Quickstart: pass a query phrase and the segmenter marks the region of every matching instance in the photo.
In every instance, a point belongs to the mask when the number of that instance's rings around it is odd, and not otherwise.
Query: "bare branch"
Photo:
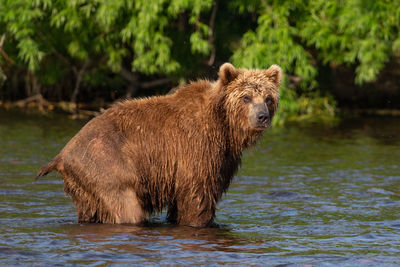
[[[131,98],[139,87],[145,89],[146,89],[166,84],[171,82],[172,80],[169,78],[163,78],[146,82],[139,82],[139,78],[137,74],[130,71],[123,67],[122,67],[119,73],[118,74],[123,78],[129,82],[128,88],[126,94],[126,98]]]
[[[128,70],[122,66],[120,71],[118,74],[123,78],[129,82],[129,83],[125,96],[128,99],[132,97],[135,93],[137,91],[138,85],[138,75]]]
[[[82,66],[76,76],[76,78],[74,90],[71,97],[71,102],[76,103],[78,93],[79,93],[80,86],[84,73],[89,65],[90,61],[90,59],[87,59]]]
[[[142,82],[140,83],[140,87],[145,89],[162,85],[169,83],[172,81],[170,78],[163,78],[161,79],[155,80],[147,82]]]
[[[32,102],[37,102],[40,106],[47,105],[48,107],[49,103],[49,102],[43,98],[43,96],[39,93],[21,100],[15,102],[14,105],[18,107],[23,107],[27,105]]]
[[[218,1],[215,1],[213,7],[209,23],[209,36],[208,41],[211,48],[211,53],[210,57],[208,61],[208,65],[210,66],[214,64],[216,55],[216,51],[214,42],[215,36],[214,25],[215,27],[215,20],[218,7]]]
[[[138,78],[137,74],[134,73],[130,71],[123,67],[121,67],[121,69],[119,73],[120,76],[126,80],[133,84],[137,84],[138,82]]]
[[[7,34],[3,33],[1,38],[0,41],[0,49],[1,49],[5,40],[6,35]]]
[[[4,51],[2,47],[4,43],[6,36],[6,35],[7,34],[3,33],[1,38],[0,41],[0,53],[9,63],[14,64],[15,64],[15,61],[9,57],[5,51]]]

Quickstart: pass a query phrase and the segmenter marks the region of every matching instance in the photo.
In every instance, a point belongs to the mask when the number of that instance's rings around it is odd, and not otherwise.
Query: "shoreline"
[[[0,101],[0,108],[4,108],[6,110],[15,109],[23,111],[32,111],[44,114],[51,112],[58,113],[65,113],[71,115],[71,119],[86,119],[100,115],[104,110],[108,108],[113,104],[119,101],[125,100],[123,99],[116,100],[112,102],[99,101],[74,103],[66,101],[53,102],[45,99],[40,95],[35,95],[25,99],[14,101]],[[396,117],[400,117],[400,109],[370,108],[366,109],[358,108],[338,107],[337,118],[353,116],[357,117],[362,116],[377,116]]]

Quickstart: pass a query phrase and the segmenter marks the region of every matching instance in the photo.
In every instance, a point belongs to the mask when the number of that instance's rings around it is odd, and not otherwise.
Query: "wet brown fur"
[[[247,116],[249,111],[247,106],[243,104],[242,98],[245,93],[263,96],[270,95],[274,98],[273,106],[267,108],[274,114],[278,102],[278,88],[280,80],[280,69],[276,66],[267,70],[247,70],[235,69],[231,64],[224,64],[220,69],[218,81],[213,82],[202,80],[180,87],[170,95],[133,100],[118,103],[86,124],[51,162],[40,169],[37,178],[42,176],[53,170],[57,170],[62,174],[65,192],[69,194],[77,206],[78,220],[82,222],[125,223],[141,223],[146,221],[153,212],[161,212],[163,208],[168,207],[167,220],[178,224],[196,226],[207,226],[213,222],[217,203],[227,189],[241,161],[242,151],[257,141],[264,130],[250,128]]]

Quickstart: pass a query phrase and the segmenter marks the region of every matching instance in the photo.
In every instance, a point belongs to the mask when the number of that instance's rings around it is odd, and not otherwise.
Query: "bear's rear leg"
[[[117,190],[107,190],[88,192],[75,180],[73,175],[69,175],[65,172],[62,173],[64,184],[64,191],[71,196],[72,199],[75,203],[77,208],[78,222],[95,223],[126,223],[139,224],[148,221],[149,213],[141,207],[140,203],[133,189]]]
[[[127,189],[119,193],[118,191],[115,197],[115,201],[110,202],[110,209],[114,214],[114,223],[124,223],[139,224],[143,223],[147,221],[149,217],[149,212],[143,209],[137,196],[133,189]]]
[[[90,203],[83,199],[79,199],[76,201],[78,213],[78,218],[79,222],[109,223],[113,223],[120,224],[124,223],[131,224],[140,224],[146,222],[150,214],[142,208],[137,198],[136,193],[132,190],[128,189],[121,192],[107,193],[107,195],[103,194],[99,196],[97,201]]]
[[[73,198],[77,206],[78,220],[79,222],[102,223],[113,223],[120,224],[124,223],[135,224],[140,224],[148,221],[149,213],[142,208],[133,190],[125,190],[125,191],[110,195],[101,195],[98,200],[91,202],[83,198],[79,199]]]
[[[66,194],[68,194],[76,205],[77,210],[78,222],[83,223],[95,223],[100,222],[98,216],[97,211],[99,207],[99,201],[95,199],[92,195],[87,192],[76,182],[72,175],[68,175],[67,173],[63,172],[62,174],[64,182],[64,190]]]

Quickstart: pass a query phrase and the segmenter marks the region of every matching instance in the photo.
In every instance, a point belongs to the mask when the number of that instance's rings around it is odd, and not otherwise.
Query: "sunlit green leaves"
[[[18,57],[26,63],[29,70],[33,71],[37,69],[40,61],[44,57],[44,53],[40,48],[38,42],[33,37],[36,33],[34,21],[39,20],[43,17],[43,11],[38,7],[39,1],[33,2],[26,0],[17,0],[13,1],[10,0],[6,1],[2,1],[0,12],[0,24],[6,24],[6,30],[16,39],[18,43],[16,45],[19,50]]]
[[[203,39],[200,32],[194,32],[190,37],[190,42],[192,46],[192,51],[195,52],[206,54],[208,53],[210,49],[210,44],[209,46],[208,40]]]
[[[93,59],[107,57],[107,65],[111,71],[118,72],[125,57],[131,58],[132,70],[148,74],[161,73],[172,73],[178,70],[180,66],[179,62],[174,59],[171,53],[173,42],[166,29],[177,17],[181,12],[189,12],[189,21],[193,26],[193,31],[189,33],[193,52],[204,54],[209,53],[208,35],[209,31],[207,24],[202,23],[199,19],[203,11],[208,11],[212,4],[212,0],[200,1],[175,0],[171,1],[159,0],[145,0],[137,1],[117,0],[113,1],[97,0],[71,0],[65,1],[37,0],[33,1],[23,0],[7,1],[3,0],[0,4],[2,8],[0,12],[0,23],[7,25],[7,30],[16,40],[20,58],[25,62],[30,70],[36,70],[45,56],[54,56],[53,52],[57,51],[56,55],[83,61],[89,58]],[[49,40],[54,38],[54,34],[58,34],[65,41],[62,48],[59,43],[55,44],[48,43]],[[47,33],[48,26],[52,28],[52,33]]]
[[[17,46],[19,50],[19,55],[28,65],[28,69],[33,71],[37,69],[38,68],[38,64],[42,59],[44,55],[44,52],[40,51],[36,42],[29,38],[24,38],[19,42]]]
[[[106,52],[107,51],[109,56],[108,59],[107,64],[112,71],[115,72],[119,72],[121,68],[123,58],[125,57],[127,53],[126,49],[122,48],[118,48],[120,49],[110,46],[106,48]]]
[[[242,38],[240,47],[234,53],[232,58],[234,63],[240,66],[264,68],[274,63],[280,64],[286,73],[300,77],[302,82],[300,84],[304,94],[310,96],[310,92],[316,88],[317,62],[327,65],[334,66],[344,65],[355,67],[355,83],[362,84],[376,80],[380,72],[393,54],[399,54],[400,46],[399,36],[400,28],[400,1],[387,1],[383,0],[373,1],[351,0],[343,1],[331,0],[299,1],[238,1],[231,2],[241,12],[245,12],[249,6],[258,13],[257,29],[248,31]],[[285,95],[281,99],[284,107],[296,113],[310,110],[302,108],[303,104],[290,101]],[[326,107],[327,114],[331,114],[329,105],[313,103],[306,103],[311,106]],[[315,94],[311,98],[319,101],[319,96]],[[286,102],[291,103],[292,107],[287,107]],[[288,90],[283,83],[283,90]],[[309,111],[315,113],[315,110]]]
[[[124,8],[124,3],[121,1],[98,1],[101,2],[96,12],[96,19],[107,31],[111,29],[111,28],[116,22],[118,18],[121,14],[122,8]],[[86,6],[91,9],[87,11],[88,17],[91,15],[92,9],[94,12],[95,8],[89,4]]]
[[[58,73],[70,75],[90,61],[88,72],[96,78],[85,77],[84,81],[98,82],[93,79],[112,77],[123,68],[147,75],[174,75],[177,80],[188,74],[194,75],[205,70],[210,55],[219,63],[230,59],[237,67],[256,68],[266,68],[273,64],[279,64],[286,74],[281,93],[281,109],[290,114],[298,114],[308,110],[300,101],[301,97],[317,100],[306,105],[324,108],[323,99],[327,96],[320,95],[317,80],[321,78],[318,72],[320,67],[333,69],[339,67],[346,67],[355,72],[355,83],[364,84],[376,80],[387,62],[400,54],[400,1],[326,0],[233,0],[228,2],[208,0],[136,0],[0,0],[0,34],[6,33],[7,52],[20,68],[40,75],[42,81],[54,81],[53,72],[47,72],[48,64],[58,63],[57,68],[63,68]],[[210,16],[217,5],[216,21]],[[325,111],[330,114],[329,107]],[[296,83],[290,83],[294,78]]]
[[[289,10],[282,6],[278,8],[267,6],[263,6],[261,10],[256,31],[250,31],[245,34],[242,39],[240,48],[236,50],[233,56],[234,63],[240,66],[251,68],[251,67],[266,68],[273,64],[277,63],[286,71],[301,77],[305,81],[311,84],[315,77],[316,73],[316,69],[311,63],[311,56],[300,43],[295,40],[298,34],[298,30],[290,25],[288,16]]]
[[[400,29],[399,1],[373,1],[351,0],[346,1],[328,0],[316,0],[307,5],[297,1],[266,1],[261,3],[258,9],[259,14],[258,25],[256,32],[250,31],[243,37],[241,48],[234,53],[234,61],[241,65],[263,67],[272,61],[279,62],[285,70],[301,77],[306,81],[312,82],[316,74],[316,69],[311,63],[308,48],[316,47],[316,56],[325,64],[333,63],[338,64],[358,65],[356,69],[356,82],[360,84],[374,80],[390,57],[392,50],[397,51],[399,46],[398,33]]]
[[[318,50],[318,56],[325,63],[329,63],[334,62],[340,64],[357,65],[355,82],[359,84],[375,80],[389,58],[391,54],[391,48],[396,49],[395,39],[397,39],[400,26],[399,13],[400,4],[399,1],[386,1],[382,0],[374,1],[350,0],[346,1],[326,0],[315,0],[309,9],[309,16],[301,19],[299,23],[301,29],[301,37],[309,46],[315,46]]]
[[[75,40],[71,42],[70,42],[67,47],[69,54],[73,57],[82,60],[86,59],[88,57],[88,53],[82,47],[79,41]]]

